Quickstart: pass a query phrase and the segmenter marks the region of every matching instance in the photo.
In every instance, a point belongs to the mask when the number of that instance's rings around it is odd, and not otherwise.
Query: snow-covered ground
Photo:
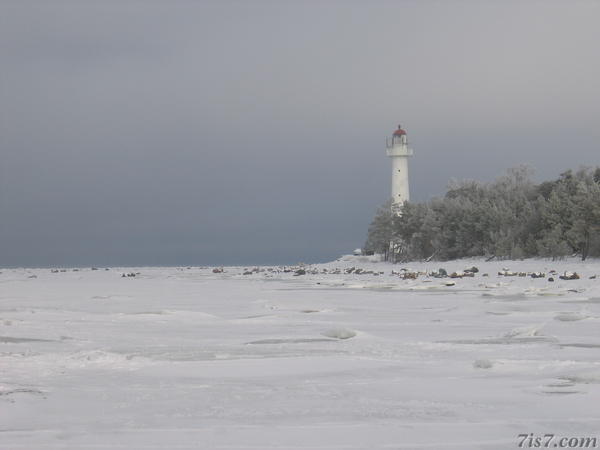
[[[92,448],[167,449],[343,449],[416,448],[495,449],[518,448],[518,434],[600,437],[600,277],[600,262],[552,261],[415,263],[405,266],[371,262],[368,258],[348,257],[330,264],[310,266],[306,275],[265,270],[242,276],[246,268],[225,268],[224,273],[213,273],[212,268],[150,268],[70,271],[53,273],[48,269],[3,269],[0,274],[0,449]],[[473,265],[480,269],[474,277],[453,279],[428,277],[406,280],[390,273],[407,266],[413,271],[460,271]],[[520,272],[547,272],[544,278],[497,275],[504,269]],[[580,280],[561,280],[549,271],[578,271]],[[345,274],[350,265],[375,273]],[[128,272],[140,273],[134,277],[121,277]]]

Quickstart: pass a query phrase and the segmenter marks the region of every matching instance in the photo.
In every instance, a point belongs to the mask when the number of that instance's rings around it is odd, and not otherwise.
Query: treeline
[[[384,254],[386,260],[397,261],[422,260],[444,260],[477,256],[502,259],[519,259],[536,256],[558,258],[577,254],[584,260],[589,256],[600,256],[600,168],[564,172],[558,179],[537,184],[531,181],[531,168],[520,167],[512,169],[492,183],[482,183],[474,181],[451,182],[446,195],[423,203],[406,202],[402,207],[400,215],[392,214],[390,202],[379,209],[369,229],[364,251]]]

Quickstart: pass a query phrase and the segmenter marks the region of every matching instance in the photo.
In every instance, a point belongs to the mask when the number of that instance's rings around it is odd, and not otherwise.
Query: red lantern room
[[[401,125],[398,125],[398,129],[394,131],[393,136],[401,136],[406,135],[406,131],[401,128]]]

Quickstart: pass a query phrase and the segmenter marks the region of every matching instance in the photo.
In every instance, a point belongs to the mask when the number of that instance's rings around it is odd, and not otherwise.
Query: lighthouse
[[[391,139],[386,139],[387,154],[392,160],[392,185],[391,189],[392,199],[392,210],[397,213],[404,202],[410,200],[409,187],[408,160],[413,154],[413,150],[408,147],[407,136],[406,131],[399,126],[394,132]]]

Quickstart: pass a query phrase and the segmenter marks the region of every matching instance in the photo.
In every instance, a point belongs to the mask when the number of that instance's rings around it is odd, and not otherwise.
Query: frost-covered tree
[[[392,256],[405,260],[414,259],[451,259],[469,256],[480,256],[517,259],[534,256],[560,258],[572,254],[578,254],[584,259],[591,255],[600,257],[600,168],[563,172],[558,179],[536,184],[531,181],[532,170],[526,167],[516,167],[490,184],[473,181],[451,181],[445,196],[422,203],[404,203],[401,216],[392,216],[389,202],[379,211],[369,230],[368,247],[385,255],[390,247],[396,249]]]
[[[367,240],[364,245],[365,251],[383,254],[386,260],[388,259],[388,254],[391,242],[393,238],[394,231],[393,222],[393,216],[391,208],[392,203],[391,199],[377,210],[374,218],[369,227]]]
[[[436,224],[432,222],[436,218],[427,203],[405,203],[402,209],[402,216],[395,219],[394,234],[395,241],[398,242],[396,246],[399,250],[401,259],[425,259],[430,257],[435,254],[434,239],[434,233],[437,231]]]
[[[575,190],[572,200],[572,209],[573,215],[570,228],[565,231],[570,241],[574,244],[575,248],[581,255],[582,261],[587,258],[592,248],[592,243],[597,237],[600,227],[600,185],[595,179],[594,175],[589,171],[582,171],[577,174]]]

